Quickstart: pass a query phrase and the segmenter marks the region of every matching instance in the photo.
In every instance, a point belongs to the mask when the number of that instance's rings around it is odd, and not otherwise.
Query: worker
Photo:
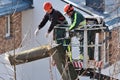
[[[43,20],[41,21],[38,27],[35,32],[35,36],[36,35],[38,34],[40,29],[44,27],[44,26],[49,20],[51,22],[50,26],[46,35],[47,38],[48,36],[52,30],[54,30],[53,33],[53,41],[54,39],[57,44],[62,44],[66,42],[64,41],[63,40],[65,36],[66,31],[65,30],[64,28],[54,28],[57,27],[69,27],[67,26],[63,26],[68,24],[67,23],[67,22],[65,18],[62,13],[57,10],[55,10],[50,2],[45,2],[43,5],[44,10],[46,13],[44,16]]]
[[[69,18],[70,16],[71,21],[71,25],[69,26],[69,30],[74,30],[78,28],[79,29],[83,28],[84,26],[85,24],[86,26],[86,21],[83,15],[77,11],[73,9],[75,8],[70,4],[66,4],[64,7],[64,12]],[[83,60],[83,47],[80,47],[80,54],[79,59]],[[79,31],[79,34],[83,36],[83,34],[84,36],[83,31]],[[84,45],[83,44],[83,38],[81,42],[80,40],[80,44]]]

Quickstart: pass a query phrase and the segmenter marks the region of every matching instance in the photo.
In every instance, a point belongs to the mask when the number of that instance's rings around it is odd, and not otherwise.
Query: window
[[[5,24],[6,29],[5,27],[6,31],[5,29],[6,33],[5,36],[8,37],[10,37],[10,16],[6,16],[6,26]]]

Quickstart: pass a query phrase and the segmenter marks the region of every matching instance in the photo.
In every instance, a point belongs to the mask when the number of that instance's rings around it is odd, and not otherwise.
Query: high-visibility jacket
[[[63,17],[62,13],[54,9],[53,9],[51,13],[50,14],[48,13],[45,14],[43,19],[39,25],[38,28],[40,29],[46,24],[48,20],[51,21],[50,28],[49,26],[48,33],[50,33],[54,28],[54,26],[58,25],[56,24],[61,24],[65,22],[66,20],[64,16]]]
[[[81,22],[83,22],[85,19],[83,15],[77,11],[74,10],[70,18],[71,18],[71,24],[69,28],[69,30],[71,30],[77,28]]]

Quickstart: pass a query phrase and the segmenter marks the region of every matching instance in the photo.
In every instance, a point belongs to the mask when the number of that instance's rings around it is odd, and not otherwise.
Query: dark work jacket
[[[48,33],[49,33],[53,30],[54,26],[58,25],[56,24],[61,24],[65,22],[66,20],[64,16],[58,11],[54,9],[53,9],[51,13],[50,14],[46,13],[43,19],[38,27],[39,27],[40,30],[45,24],[46,24],[48,20],[51,21],[50,28],[49,26]]]
[[[78,27],[81,22],[85,20],[84,16],[80,13],[79,12],[74,10],[73,13],[70,18],[71,18],[71,24],[69,28],[71,30]]]

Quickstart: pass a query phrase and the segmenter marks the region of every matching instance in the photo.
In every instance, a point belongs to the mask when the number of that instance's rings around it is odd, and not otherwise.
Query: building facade
[[[0,2],[0,54],[4,53],[8,51],[13,50],[19,47],[22,39],[22,11],[29,9],[33,8],[32,7],[33,2],[32,0],[26,1],[28,0],[19,0],[21,1],[17,0],[3,0],[1,1]]]
[[[0,17],[0,33],[1,31],[0,36],[1,34],[0,39],[0,53],[4,53],[8,51],[16,49],[18,47],[19,47],[20,44],[22,39],[21,38],[22,35],[21,30],[22,30],[21,21],[22,16],[21,12],[17,12],[19,13],[15,13],[14,15],[8,15]]]

